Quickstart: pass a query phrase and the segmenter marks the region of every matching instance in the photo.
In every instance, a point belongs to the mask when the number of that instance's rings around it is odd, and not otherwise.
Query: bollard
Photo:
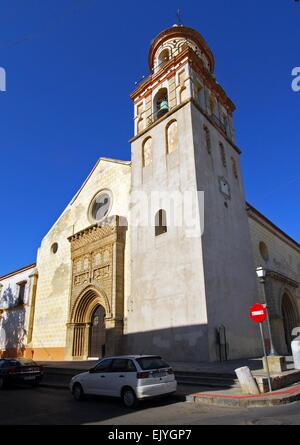
[[[250,369],[247,367],[242,367],[237,369],[236,368],[235,372],[237,376],[243,392],[247,394],[255,395],[260,394],[260,392],[257,384],[251,373]]]
[[[291,342],[291,346],[294,363],[294,366],[296,370],[300,370],[300,335],[299,335]]]

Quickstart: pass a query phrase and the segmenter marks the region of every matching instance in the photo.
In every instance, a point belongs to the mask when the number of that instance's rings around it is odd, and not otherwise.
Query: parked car
[[[159,356],[133,355],[135,356],[121,356],[105,358],[100,361],[88,372],[80,373],[72,378],[70,384],[70,389],[75,399],[79,401],[86,395],[96,395],[117,397],[121,397],[126,407],[133,407],[137,405],[138,401],[163,395],[175,393],[177,389],[177,383],[175,379],[174,373],[170,365]]]
[[[10,384],[29,384],[33,386],[38,386],[43,376],[43,368],[30,359],[20,358],[13,359],[5,358],[0,360],[0,389],[2,389],[5,385]]]

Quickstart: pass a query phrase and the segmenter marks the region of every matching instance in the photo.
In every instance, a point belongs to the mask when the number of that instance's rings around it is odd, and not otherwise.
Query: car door
[[[136,368],[132,360],[120,358],[114,359],[111,367],[111,371],[109,379],[109,386],[112,397],[113,396],[119,397],[121,394],[121,389],[126,385],[133,387],[132,383],[136,374]]]
[[[90,394],[101,395],[108,395],[108,383],[110,372],[112,361],[112,359],[104,359],[96,365],[94,369],[89,373],[86,392]]]

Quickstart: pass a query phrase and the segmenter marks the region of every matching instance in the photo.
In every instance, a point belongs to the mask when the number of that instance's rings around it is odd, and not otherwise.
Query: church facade
[[[239,150],[234,141],[233,119],[234,105],[214,76],[214,57],[202,36],[191,28],[175,25],[157,36],[151,43],[148,60],[151,74],[139,84],[131,95],[134,112],[134,134],[131,140],[131,161],[100,158],[84,184],[43,239],[38,251],[34,275],[36,282],[31,298],[29,330],[30,334],[21,353],[36,360],[83,360],[124,353],[159,354],[172,361],[213,361],[258,356],[262,354],[258,328],[249,320],[249,307],[256,302],[267,302],[276,349],[281,354],[288,354],[292,328],[299,324],[300,298],[300,245],[245,201]],[[265,285],[258,284],[256,273],[257,266],[263,266],[267,272]],[[21,354],[16,341],[14,347],[2,346],[2,355]],[[9,279],[10,275],[0,278],[0,284]]]

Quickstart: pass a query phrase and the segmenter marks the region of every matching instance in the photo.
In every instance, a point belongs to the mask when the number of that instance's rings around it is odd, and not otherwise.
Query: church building
[[[249,308],[256,302],[267,303],[275,348],[279,354],[289,354],[292,329],[300,323],[300,245],[245,201],[240,160],[241,152],[235,143],[233,120],[235,106],[214,76],[215,58],[203,37],[196,31],[180,24],[160,32],[151,43],[148,56],[150,74],[131,93],[134,121],[130,161],[100,158],[80,189],[43,239],[37,253],[36,264],[29,266],[27,281],[31,283],[30,299],[11,301],[11,309],[21,306],[28,311],[25,344],[20,348],[17,340],[6,342],[8,322],[4,322],[4,285],[9,286],[14,272],[0,278],[0,353],[5,356],[22,354],[35,360],[84,360],[116,354],[161,354],[166,360],[192,362],[228,360],[262,355],[259,331],[249,318]],[[259,283],[256,270],[261,265],[266,272],[265,283]]]

